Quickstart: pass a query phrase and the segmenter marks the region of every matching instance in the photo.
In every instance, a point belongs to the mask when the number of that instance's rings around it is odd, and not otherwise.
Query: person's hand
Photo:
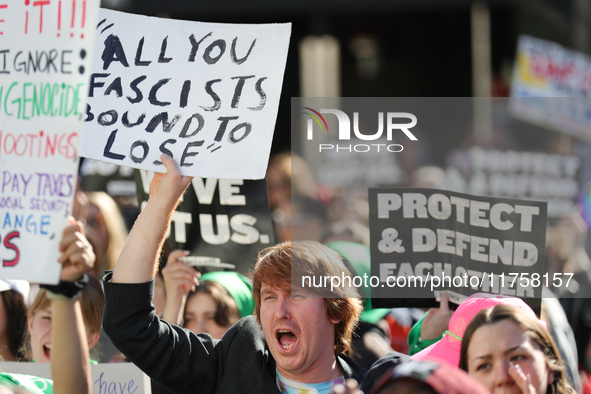
[[[62,265],[60,280],[68,282],[74,282],[84,274],[90,271],[94,265],[95,261],[95,255],[91,246],[84,234],[84,227],[81,221],[77,221],[71,216],[63,233],[59,248],[61,254],[57,261]]]
[[[166,265],[162,270],[167,297],[174,297],[180,298],[187,295],[191,290],[195,290],[195,286],[199,284],[198,279],[200,277],[200,273],[191,266],[179,260],[180,257],[188,256],[189,252],[182,250],[175,250],[169,254]]]
[[[182,176],[179,168],[175,161],[170,156],[163,154],[160,159],[167,169],[167,173],[156,173],[150,185],[149,191],[150,199],[155,199],[165,204],[167,208],[176,207],[181,200],[182,195],[193,178],[188,176]]]
[[[166,304],[163,314],[163,318],[170,323],[180,324],[186,301],[189,291],[194,290],[196,285],[198,285],[198,279],[201,274],[191,266],[177,259],[181,257],[187,256],[190,252],[182,250],[176,250],[170,253],[166,265],[162,271],[167,297]]]
[[[182,195],[193,177],[182,176],[176,163],[170,156],[162,155],[161,160],[167,170],[166,174],[156,174],[151,183],[149,189],[150,196],[147,203],[136,220],[118,260],[111,279],[112,283],[143,283],[153,279],[157,271],[158,257],[177,205],[181,200]]]
[[[508,372],[509,375],[514,381],[521,391],[525,394],[536,394],[536,390],[532,383],[530,374],[525,374],[520,365],[511,362]]]
[[[358,389],[358,383],[353,379],[347,379],[344,385],[340,385],[333,388],[332,393],[333,394],[363,394],[363,392],[362,391]]]
[[[447,292],[441,292],[440,308],[431,308],[423,321],[420,336],[421,340],[439,339],[448,328],[449,322],[453,313],[449,308],[449,296]]]

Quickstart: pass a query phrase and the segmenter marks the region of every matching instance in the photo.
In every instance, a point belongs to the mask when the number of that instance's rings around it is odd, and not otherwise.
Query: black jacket
[[[154,285],[153,281],[140,284],[117,284],[108,282],[111,274],[107,274],[104,279],[105,297],[105,308],[103,320],[104,330],[119,350],[156,382],[173,391],[181,393],[280,393],[276,384],[276,364],[267,346],[263,332],[253,315],[243,318],[228,331],[221,340],[216,340],[207,334],[196,334],[160,319],[155,313],[152,303]],[[361,383],[367,371],[343,354],[338,354],[337,359],[346,379],[352,378]],[[391,354],[389,364],[394,365],[401,361],[400,354]]]

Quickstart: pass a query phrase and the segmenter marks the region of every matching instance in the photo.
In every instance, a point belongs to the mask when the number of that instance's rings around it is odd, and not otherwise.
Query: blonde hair
[[[93,332],[100,332],[102,321],[104,306],[104,294],[99,280],[90,274],[88,283],[80,293],[80,302],[84,323]],[[51,306],[51,300],[47,299],[46,289],[40,289],[29,310],[29,318],[31,318],[38,312]]]
[[[100,192],[92,192],[88,193],[88,198],[90,203],[96,206],[99,210],[108,233],[108,246],[103,258],[95,264],[95,272],[100,279],[104,275],[105,271],[114,269],[119,256],[127,239],[128,233],[125,223],[118,206],[115,202],[107,193],[99,191]],[[92,233],[88,233],[88,238],[93,238]]]

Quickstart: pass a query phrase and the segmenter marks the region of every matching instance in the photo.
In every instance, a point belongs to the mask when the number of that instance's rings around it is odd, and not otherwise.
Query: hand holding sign
[[[189,292],[195,290],[195,286],[199,284],[198,278],[202,275],[191,266],[179,260],[180,257],[188,256],[189,252],[182,250],[174,250],[169,255],[166,266],[163,268],[162,273],[164,280],[166,295],[166,305],[162,316],[165,321],[176,324],[181,324],[186,301]]]
[[[160,159],[167,169],[167,173],[157,173],[151,182],[149,192],[150,198],[163,203],[166,209],[174,208],[180,203],[182,195],[193,178],[188,176],[182,176],[178,166],[174,160],[170,156],[163,154]]]
[[[75,221],[73,217],[69,217],[68,225],[64,230],[59,249],[62,255],[58,258],[58,262],[62,265],[60,280],[67,282],[74,282],[84,274],[88,272],[93,268],[96,257],[92,250],[92,247],[84,235],[84,229],[83,224],[79,221]]]

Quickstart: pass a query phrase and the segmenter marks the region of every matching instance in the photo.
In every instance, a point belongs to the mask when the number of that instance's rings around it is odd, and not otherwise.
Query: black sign
[[[510,295],[526,299],[541,299],[541,287],[552,281],[545,272],[545,245],[547,210],[545,202],[524,201],[512,199],[475,196],[432,189],[388,188],[370,188],[371,274],[372,298],[379,298],[376,303],[380,306],[422,306],[433,301],[444,290],[448,290],[451,299],[458,302],[471,295],[479,292]]]
[[[256,262],[258,251],[274,244],[273,230],[269,209],[266,184],[265,180],[237,180],[195,177],[189,186],[180,205],[174,215],[166,242],[170,250],[178,249],[191,250],[191,256],[220,258],[221,262],[235,265],[237,272],[248,273]],[[152,172],[139,170],[136,177],[138,184],[138,200],[143,208],[148,196],[149,184],[153,176]]]

